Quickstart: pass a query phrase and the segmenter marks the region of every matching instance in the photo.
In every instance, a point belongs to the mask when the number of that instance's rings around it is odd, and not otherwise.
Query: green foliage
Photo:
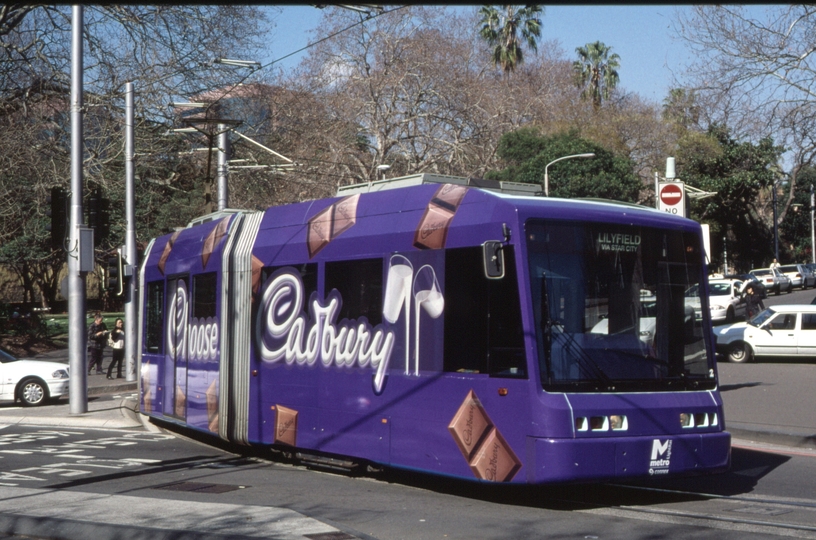
[[[599,145],[581,138],[574,132],[561,133],[551,136],[542,137],[531,127],[504,134],[499,143],[497,153],[508,165],[505,169],[487,174],[486,177],[498,180],[542,184],[544,180],[545,166],[555,160],[564,156],[587,153],[596,153],[594,158],[580,158],[563,160],[551,165],[547,170],[549,178],[549,194],[554,197],[573,198],[585,197],[600,198],[637,203],[641,183],[634,171],[634,163],[627,158],[616,155]]]
[[[538,16],[543,13],[543,8],[538,5],[515,6],[510,4],[500,6],[483,6],[479,11],[481,28],[479,34],[492,49],[492,57],[495,65],[501,67],[505,73],[514,71],[515,67],[524,62],[523,47],[523,42],[533,51],[537,51],[537,39],[541,33],[541,22]]]
[[[576,87],[582,88],[581,98],[591,100],[594,107],[599,108],[603,100],[608,100],[611,92],[617,85],[619,81],[620,56],[616,54],[609,54],[612,48],[599,41],[576,48],[579,59],[573,63],[573,69]]]
[[[816,170],[811,165],[800,170],[797,175],[796,184],[798,188],[795,192],[791,207],[779,227],[780,241],[780,256],[784,262],[808,263],[812,262],[812,226],[810,210],[810,186],[816,186]],[[784,200],[787,195],[779,199]]]
[[[695,144],[681,145],[678,154],[679,177],[690,185],[709,192],[716,192],[715,196],[691,203],[691,218],[711,225],[712,257],[715,264],[722,264],[722,237],[727,237],[728,261],[740,271],[768,264],[773,256],[773,240],[771,228],[761,218],[760,208],[776,178],[773,171],[783,151],[783,147],[775,146],[769,137],[756,142],[739,142],[732,137],[729,129],[714,124],[704,136],[691,139]],[[700,148],[707,148],[708,152],[699,152]]]

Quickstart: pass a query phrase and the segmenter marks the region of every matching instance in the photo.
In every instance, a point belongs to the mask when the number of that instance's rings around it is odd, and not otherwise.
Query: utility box
[[[79,241],[78,245],[79,265],[79,272],[93,272],[94,268],[94,231],[92,228],[84,227],[77,227]]]

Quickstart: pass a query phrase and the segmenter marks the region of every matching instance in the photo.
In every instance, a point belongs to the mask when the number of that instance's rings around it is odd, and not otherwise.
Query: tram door
[[[167,280],[167,293],[168,303],[166,311],[166,338],[164,376],[165,397],[164,402],[164,413],[182,420],[186,420],[187,378],[187,337],[188,320],[190,315],[189,288],[189,276],[176,276]]]

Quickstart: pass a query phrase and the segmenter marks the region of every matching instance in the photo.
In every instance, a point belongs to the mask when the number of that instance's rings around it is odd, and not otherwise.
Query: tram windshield
[[[543,387],[549,391],[660,391],[712,389],[715,385],[713,358],[706,348],[702,321],[709,316],[701,310],[701,248],[698,235],[689,232],[604,223],[544,220],[529,220],[526,225],[526,232],[532,300],[536,321],[540,369]]]

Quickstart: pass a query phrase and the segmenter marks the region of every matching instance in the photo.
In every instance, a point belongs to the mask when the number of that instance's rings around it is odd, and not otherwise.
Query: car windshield
[[[748,322],[748,324],[759,327],[766,321],[777,313],[770,308],[761,312]]]
[[[709,286],[710,296],[731,296],[731,283],[710,283]]]
[[[0,363],[6,363],[11,362],[19,360],[18,359],[6,351],[1,349],[0,350]]]
[[[704,339],[709,311],[701,309],[702,258],[699,238],[695,233],[635,226],[548,220],[529,220],[526,225],[530,287],[536,320],[542,383],[547,391],[651,391],[710,388],[714,386],[713,361]]]

